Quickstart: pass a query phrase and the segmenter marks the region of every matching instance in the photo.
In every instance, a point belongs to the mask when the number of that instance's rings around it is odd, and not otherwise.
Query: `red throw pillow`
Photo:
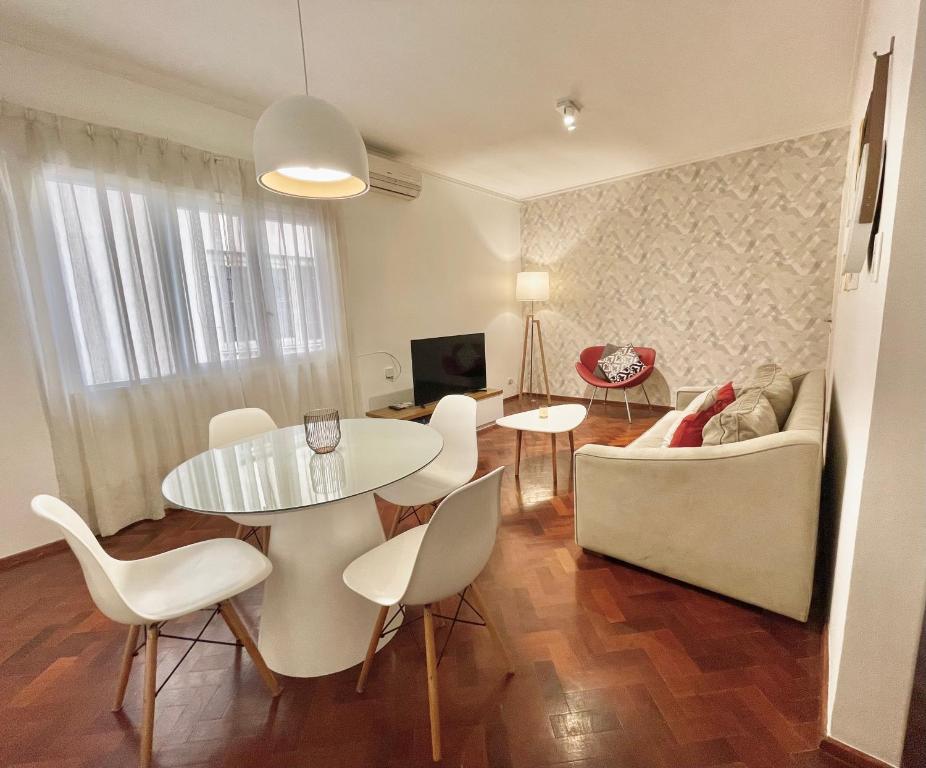
[[[715,415],[723,410],[735,400],[735,395],[732,382],[729,382],[718,388],[715,400],[709,407],[701,411],[687,415],[679,423],[672,437],[669,447],[701,447],[703,442],[702,431],[707,422]]]

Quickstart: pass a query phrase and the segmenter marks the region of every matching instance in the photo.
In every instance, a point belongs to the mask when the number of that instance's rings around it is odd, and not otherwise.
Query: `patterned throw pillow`
[[[620,346],[616,351],[601,358],[599,366],[609,381],[615,383],[624,381],[642,371],[645,365],[631,345]]]

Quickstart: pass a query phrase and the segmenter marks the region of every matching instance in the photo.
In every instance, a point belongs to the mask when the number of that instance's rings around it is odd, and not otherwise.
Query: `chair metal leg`
[[[146,654],[143,711],[139,763],[140,768],[149,768],[151,764],[153,741],[156,689],[157,663],[157,656],[159,629],[158,625],[148,625],[146,629]]]
[[[432,751],[433,762],[441,761],[441,741],[438,682],[437,675],[437,660],[433,618],[431,605],[425,605],[424,610],[424,631],[425,639],[429,708]]]
[[[623,391],[625,402],[627,412],[628,422],[632,423],[632,421],[627,391],[624,387]]]
[[[273,697],[277,697],[282,693],[282,689],[273,673],[269,668],[234,607],[230,601],[225,601],[219,604],[219,611],[231,631],[236,638],[244,647]]]
[[[652,410],[652,405],[647,393],[645,389],[645,385],[641,384],[641,388],[643,392],[646,399],[647,403],[649,409]]]
[[[120,674],[118,679],[117,688],[112,711],[117,711],[121,709],[123,705],[124,697],[129,679],[136,649],[140,627],[136,625],[129,626],[123,652]]]
[[[593,390],[590,398],[589,403],[587,410],[587,412],[589,412],[592,406],[594,397],[597,391],[597,387],[593,387]]]
[[[375,621],[371,637],[366,656],[363,663],[356,687],[357,692],[360,693],[364,692],[366,682],[384,627],[389,609],[388,606],[382,606]]]

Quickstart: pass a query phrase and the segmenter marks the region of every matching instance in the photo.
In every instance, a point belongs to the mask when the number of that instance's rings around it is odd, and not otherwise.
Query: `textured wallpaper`
[[[653,401],[668,404],[675,387],[716,383],[772,360],[791,371],[825,366],[841,193],[845,169],[848,131],[834,130],[722,157],[532,201],[522,208],[522,268],[550,271],[551,298],[536,307],[542,326],[552,393],[579,396],[588,392],[573,368],[581,347],[610,342],[650,346],[657,350],[656,371],[645,386]],[[641,391],[630,391],[631,401],[644,401]]]

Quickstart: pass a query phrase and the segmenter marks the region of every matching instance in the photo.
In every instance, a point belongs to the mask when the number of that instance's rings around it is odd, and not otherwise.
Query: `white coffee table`
[[[541,418],[539,409],[522,412],[503,417],[496,420],[498,426],[516,430],[515,476],[519,475],[522,435],[525,431],[551,434],[553,485],[557,485],[556,434],[568,433],[571,453],[575,451],[573,431],[585,420],[587,412],[583,405],[575,404],[563,404],[565,405],[550,406],[547,410],[548,414],[546,418]]]

